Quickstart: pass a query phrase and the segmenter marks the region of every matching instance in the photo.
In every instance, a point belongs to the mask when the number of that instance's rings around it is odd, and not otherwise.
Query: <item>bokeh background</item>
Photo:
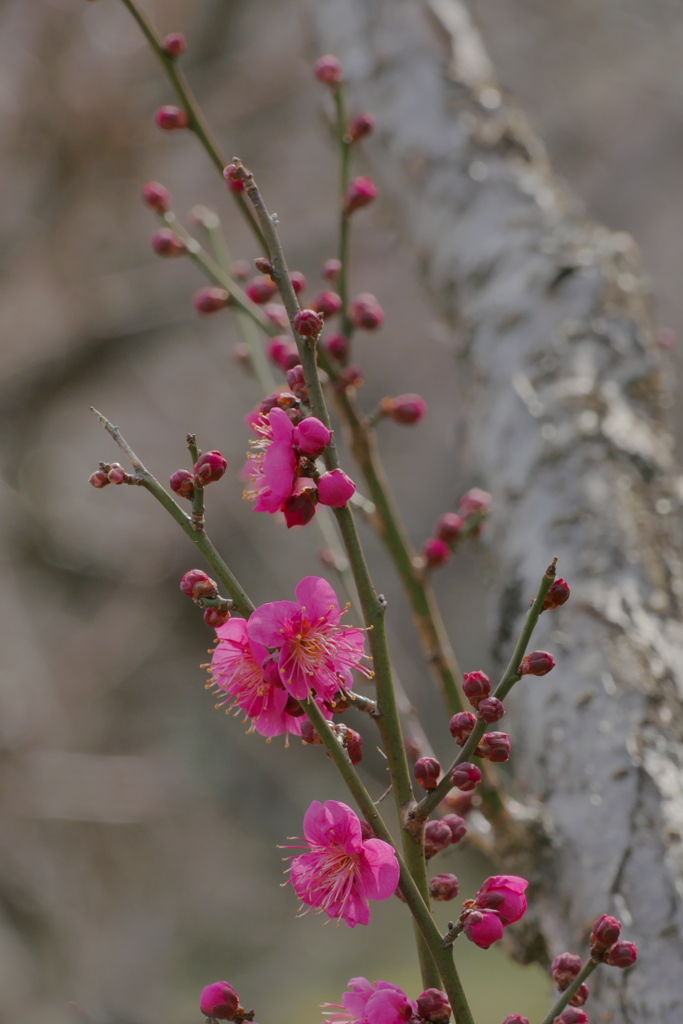
[[[345,795],[319,749],[265,742],[216,710],[201,668],[211,634],[176,586],[182,573],[200,563],[174,523],[142,491],[111,487],[100,493],[86,483],[99,461],[119,457],[88,409],[93,404],[118,424],[143,460],[162,480],[184,463],[187,430],[229,457],[229,474],[209,491],[209,530],[256,602],[289,597],[300,576],[323,571],[312,529],[291,532],[242,503],[239,473],[248,439],[242,416],[259,400],[259,390],[232,358],[239,339],[229,313],[200,320],[192,312],[191,293],[204,282],[185,260],[161,261],[149,249],[155,222],[138,197],[144,180],[161,179],[171,190],[179,214],[202,202],[220,211],[236,258],[258,255],[193,137],[156,130],[152,113],[172,96],[119,0],[5,0],[0,7],[0,327],[1,522],[0,849],[0,1024],[43,1020],[55,1024],[151,1024],[198,1021],[197,991],[218,976],[233,982],[261,1021],[319,1020],[318,1003],[338,998],[348,977],[361,972],[419,990],[405,908],[398,901],[376,906],[370,928],[351,931],[311,915],[295,920],[296,899],[283,882],[280,844],[298,833],[309,801]],[[680,271],[683,248],[683,9],[673,0],[576,0],[473,0],[471,6],[505,87],[518,98],[548,146],[555,165],[596,217],[637,237],[653,280],[653,298],[666,345],[683,326]],[[160,0],[145,5],[161,31],[183,30],[191,43],[184,65],[223,144],[256,172],[271,209],[278,211],[291,267],[302,269],[317,290],[321,263],[334,253],[335,163],[310,62],[316,51],[301,3],[288,0]],[[358,344],[366,381],[361,397],[368,410],[385,394],[418,390],[429,402],[430,417],[415,431],[381,425],[382,454],[416,544],[429,534],[435,517],[479,480],[460,443],[463,428],[452,400],[457,339],[435,316],[416,282],[415,263],[380,204],[356,217],[353,286],[377,294],[388,312],[384,330]],[[467,668],[489,667],[485,595],[492,572],[484,542],[460,553],[436,581],[461,661]],[[538,1016],[548,992],[536,968],[504,968],[504,954],[468,946],[461,954],[465,978],[482,1024],[496,1024],[509,1011]],[[364,532],[378,587],[387,594],[394,656],[403,680],[446,759],[450,740],[391,568],[371,533]],[[442,855],[437,870],[455,870],[467,892],[489,872],[479,855],[459,849]],[[366,729],[368,783],[379,794],[386,775]]]

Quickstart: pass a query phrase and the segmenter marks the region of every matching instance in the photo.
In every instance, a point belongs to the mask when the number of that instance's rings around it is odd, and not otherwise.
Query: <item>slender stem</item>
[[[196,136],[204,148],[212,162],[221,173],[227,161],[207,123],[184,75],[178,66],[177,59],[168,54],[163,47],[163,42],[134,0],[121,0],[140,28],[176,93],[181,105],[188,117],[189,122],[188,127]],[[231,193],[241,213],[259,242],[264,246],[264,241],[258,226],[248,205],[240,193]]]
[[[192,499],[192,512],[191,525],[195,531],[203,531],[205,528],[205,517],[204,490],[202,486],[195,475],[194,487],[194,491]],[[200,453],[197,443],[196,436],[192,434],[188,434],[187,439],[187,446],[192,459],[193,467],[197,463]]]
[[[353,327],[349,314],[349,258],[350,236],[350,218],[345,211],[345,199],[350,177],[351,142],[347,140],[347,121],[344,86],[340,84],[334,89],[334,97],[336,116],[336,135],[340,160],[339,189],[340,193],[339,208],[339,231],[338,256],[341,266],[338,282],[338,291],[342,301],[341,316],[341,333],[350,340],[353,333]]]
[[[569,1003],[581,986],[598,966],[598,961],[588,959],[575,979],[561,994],[549,1012],[544,1018],[541,1024],[552,1024],[555,1019]]]

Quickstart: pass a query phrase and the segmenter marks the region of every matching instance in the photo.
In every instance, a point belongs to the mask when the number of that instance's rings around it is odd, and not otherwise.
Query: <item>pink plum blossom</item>
[[[254,510],[273,513],[278,512],[286,498],[291,495],[295,480],[297,461],[293,445],[294,425],[283,409],[274,406],[266,416],[262,414],[250,423],[259,439],[251,442],[253,450],[248,454],[249,464],[248,475],[254,487],[246,491],[244,496],[250,500],[255,500]]]
[[[293,858],[290,870],[290,879],[297,895],[304,904],[324,910],[331,918],[343,919],[349,927],[370,922],[369,900],[383,900],[392,897],[398,883],[400,871],[394,848],[384,841],[374,838],[363,840],[360,820],[352,809],[339,801],[331,800],[321,804],[318,800],[312,803],[304,818],[304,840],[310,851]],[[389,1024],[389,1017],[381,1019],[377,1018],[377,1024]]]
[[[352,679],[352,670],[356,669],[367,676],[372,674],[361,662],[365,656],[364,631],[358,628],[340,626],[341,610],[334,590],[326,580],[311,576],[301,580],[296,589],[297,601],[278,601],[264,604],[253,613],[248,623],[248,633],[251,640],[266,647],[279,649],[279,672],[283,685],[296,700],[306,699],[312,689],[324,700],[331,700],[336,692],[348,688]]]
[[[329,1015],[329,1024],[402,1024],[417,1016],[417,1005],[397,986],[385,981],[370,982],[363,977],[351,978],[348,984],[349,988],[342,998],[342,1004],[324,1004],[332,1009],[340,1009],[341,1013]]]
[[[475,899],[476,906],[483,909],[493,909],[499,914],[504,926],[517,921],[525,914],[527,907],[527,901],[524,894],[528,884],[527,880],[518,876],[504,876],[494,876],[487,878],[479,890]]]
[[[464,932],[468,939],[480,947],[487,949],[495,942],[502,938],[504,929],[502,921],[497,913],[491,910],[473,910],[466,918],[464,925]]]

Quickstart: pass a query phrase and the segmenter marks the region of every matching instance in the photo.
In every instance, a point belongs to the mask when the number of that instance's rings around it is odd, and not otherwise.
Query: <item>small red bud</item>
[[[476,724],[476,716],[471,712],[460,712],[451,717],[449,724],[449,729],[453,737],[460,746],[464,746]]]
[[[384,311],[374,295],[370,293],[361,293],[353,301],[350,306],[350,317],[352,322],[356,328],[368,330],[374,330],[380,328],[384,322]]]
[[[621,932],[622,924],[617,918],[604,914],[597,919],[593,925],[590,936],[590,941],[591,952],[595,951],[602,952],[615,944],[618,940]]]
[[[441,772],[441,765],[437,760],[431,757],[422,757],[417,760],[414,766],[414,775],[420,786],[428,791],[436,788]]]
[[[263,311],[270,322],[280,329],[285,330],[289,327],[289,321],[287,312],[284,306],[278,303],[269,303],[263,306]]]
[[[454,874],[444,873],[431,878],[429,882],[429,891],[431,898],[437,901],[449,901],[455,898],[459,892],[459,880]]]
[[[103,470],[96,470],[89,478],[89,483],[96,488],[102,488],[106,486],[110,483],[107,473]]]
[[[304,274],[299,271],[291,271],[289,276],[290,276],[291,283],[294,290],[297,295],[301,294],[307,285],[307,280]]]
[[[362,747],[363,743],[362,736],[357,732],[352,729],[348,728],[344,740],[344,744],[352,764],[358,764],[362,759]]]
[[[311,304],[311,308],[328,319],[338,313],[342,307],[342,301],[340,296],[336,293],[330,290],[325,290],[315,297]]]
[[[228,982],[220,981],[203,988],[200,998],[200,1011],[205,1017],[215,1020],[225,1020],[232,1021],[239,1012],[243,1012],[238,994]]]
[[[197,291],[193,298],[194,307],[196,312],[203,315],[214,313],[228,306],[230,301],[229,293],[225,289],[218,287],[206,287]]]
[[[171,195],[168,189],[157,181],[150,181],[143,186],[142,193],[142,198],[144,203],[150,208],[158,212],[163,213],[169,211],[171,200]]]
[[[451,558],[451,551],[448,545],[442,540],[435,537],[426,539],[422,549],[422,553],[426,566],[431,569],[444,564]]]
[[[273,266],[270,260],[265,257],[258,257],[254,259],[254,264],[257,270],[262,274],[271,275],[273,271]]]
[[[625,969],[632,966],[636,962],[638,953],[636,945],[631,942],[624,941],[616,943],[609,951],[606,956],[605,961],[608,965]]]
[[[567,1007],[559,1016],[554,1019],[554,1024],[590,1024],[589,1020],[585,1012],[579,1008]]]
[[[451,774],[451,779],[453,786],[468,794],[480,784],[482,778],[482,774],[479,768],[470,762],[463,762],[454,768]]]
[[[168,131],[179,130],[187,128],[189,123],[189,119],[187,113],[179,107],[172,105],[167,105],[162,107],[156,112],[155,119],[157,126],[162,129]]]
[[[488,724],[493,724],[504,717],[505,711],[504,704],[497,698],[491,696],[480,701],[478,708],[479,716]]]
[[[443,823],[447,824],[451,831],[452,839],[452,844],[457,844],[464,838],[467,833],[467,825],[463,817],[457,814],[451,813],[445,815],[440,819]]]
[[[245,190],[245,185],[243,180],[239,179],[226,179],[229,190],[234,194],[242,194]]]
[[[195,476],[200,483],[204,486],[220,479],[225,473],[227,466],[227,461],[219,451],[210,451],[202,454],[195,464],[194,469]]]
[[[368,177],[357,177],[350,182],[345,195],[344,204],[344,212],[347,216],[352,213],[370,204],[378,196],[378,191],[373,181]]]
[[[529,675],[542,676],[548,673],[554,668],[556,663],[554,657],[549,652],[541,651],[534,651],[527,655],[523,660],[518,670],[521,675]]]
[[[230,613],[227,609],[223,609],[216,607],[207,607],[203,613],[204,621],[208,626],[216,629],[225,624],[230,619]]]
[[[357,389],[361,387],[363,383],[363,377],[361,369],[355,365],[349,365],[341,372],[338,379],[335,383],[335,390],[342,392],[351,387]]]
[[[523,1015],[514,1014],[512,1015],[508,1015],[501,1024],[529,1024],[528,1018],[521,1016]]]
[[[291,528],[295,526],[305,526],[313,519],[316,509],[317,496],[314,485],[309,489],[304,490],[287,498],[284,502],[281,510],[284,514],[287,527]]]
[[[542,607],[542,611],[549,610],[553,610],[562,605],[569,599],[570,593],[570,589],[568,584],[564,578],[559,578],[554,581],[544,599]]]
[[[338,59],[332,55],[324,55],[317,59],[314,65],[314,73],[317,80],[322,84],[333,86],[339,85],[343,79],[343,72],[342,67]]]
[[[347,135],[348,142],[354,143],[367,136],[373,131],[375,124],[375,118],[369,113],[361,113],[352,119]]]
[[[335,333],[326,339],[325,345],[331,356],[336,360],[343,362],[347,357],[349,349],[349,342],[347,337],[340,333]]]
[[[121,464],[114,462],[110,464],[110,468],[107,474],[110,483],[118,485],[124,483],[127,474]]]
[[[474,515],[481,516],[485,516],[489,514],[492,508],[492,497],[489,493],[477,488],[472,488],[464,494],[460,500],[458,513],[465,519]]]
[[[476,708],[482,700],[490,695],[491,689],[491,681],[487,674],[480,670],[469,673],[465,673],[463,677],[463,690],[471,705]]]
[[[169,56],[176,57],[180,56],[186,52],[187,48],[187,41],[184,35],[178,32],[174,32],[167,35],[163,42],[163,49]]]
[[[274,337],[269,341],[267,350],[269,358],[284,372],[286,372],[301,361],[296,344],[289,336],[279,335]]]
[[[170,477],[170,486],[172,490],[180,496],[190,500],[193,498],[195,489],[194,482],[194,475],[190,471],[183,469],[179,469]]]
[[[570,1006],[577,1007],[581,1007],[587,1002],[590,993],[588,986],[584,983],[582,983],[577,991],[570,1001]]]
[[[425,827],[424,840],[425,856],[428,860],[452,844],[452,834],[450,828],[440,820],[430,820]]]
[[[338,508],[345,508],[356,489],[354,482],[341,469],[337,468],[321,475],[318,480],[318,495],[320,503],[329,507]]]
[[[566,952],[555,957],[551,965],[551,972],[554,980],[559,990],[564,991],[575,979],[580,972],[582,965],[581,959],[578,955]]]
[[[311,309],[304,309],[297,314],[294,319],[294,329],[300,335],[306,337],[317,337],[320,333],[322,329],[323,323],[321,316],[315,311]]]
[[[212,599],[218,597],[218,588],[216,583],[204,572],[195,568],[184,574],[180,583],[180,588],[182,593],[194,600],[200,600],[206,598]]]
[[[462,530],[464,523],[463,519],[455,513],[444,513],[439,518],[436,523],[434,532],[437,537],[445,542],[450,543],[458,539]]]
[[[268,302],[277,293],[277,287],[270,277],[264,274],[254,279],[246,285],[245,290],[246,295],[256,304],[262,305]]]
[[[501,732],[489,732],[485,733],[475,751],[476,756],[484,758],[492,762],[501,763],[509,760],[511,749],[511,745],[509,735]]]
[[[342,268],[341,262],[335,258],[331,258],[324,262],[322,269],[322,278],[330,282],[333,282],[337,280]]]
[[[296,363],[286,371],[287,382],[289,387],[299,400],[303,402],[308,403],[309,396],[303,368],[300,363]]]
[[[306,744],[322,746],[323,742],[319,736],[310,720],[306,719],[302,724],[301,735],[302,742]]]
[[[184,243],[177,233],[169,228],[161,228],[152,236],[152,247],[157,254],[164,257],[176,257],[186,253],[186,247]]]
[[[428,1022],[428,1024],[448,1024],[452,1012],[451,1006],[445,993],[435,988],[430,988],[421,994],[417,1000],[418,1013],[421,1019]]]
[[[391,419],[395,422],[404,425],[414,425],[421,421],[427,411],[427,404],[418,394],[403,394],[395,397],[386,397],[380,401],[380,410],[383,416]]]

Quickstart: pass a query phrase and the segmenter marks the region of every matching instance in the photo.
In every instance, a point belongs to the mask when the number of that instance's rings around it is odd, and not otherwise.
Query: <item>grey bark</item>
[[[683,691],[679,517],[682,491],[665,417],[672,402],[668,367],[658,349],[634,241],[583,217],[577,203],[555,179],[542,147],[517,109],[503,97],[482,44],[459,0],[316,0],[310,7],[321,52],[334,52],[345,66],[353,107],[374,112],[378,128],[367,149],[371,170],[386,200],[395,206],[428,286],[445,317],[457,330],[462,402],[469,414],[465,445],[479,482],[493,491],[497,509],[492,536],[499,585],[494,602],[498,652],[504,657],[547,562],[555,555],[572,588],[572,599],[562,611],[544,615],[534,645],[554,651],[559,665],[548,677],[521,683],[510,700],[518,798],[541,807],[550,839],[535,849],[533,907],[541,945],[527,929],[526,955],[546,959],[567,948],[584,953],[589,926],[599,913],[612,912],[626,923],[623,936],[639,944],[639,963],[634,970],[599,969],[588,1008],[592,1020],[624,1024],[679,1024],[683,1018],[683,884]]]

